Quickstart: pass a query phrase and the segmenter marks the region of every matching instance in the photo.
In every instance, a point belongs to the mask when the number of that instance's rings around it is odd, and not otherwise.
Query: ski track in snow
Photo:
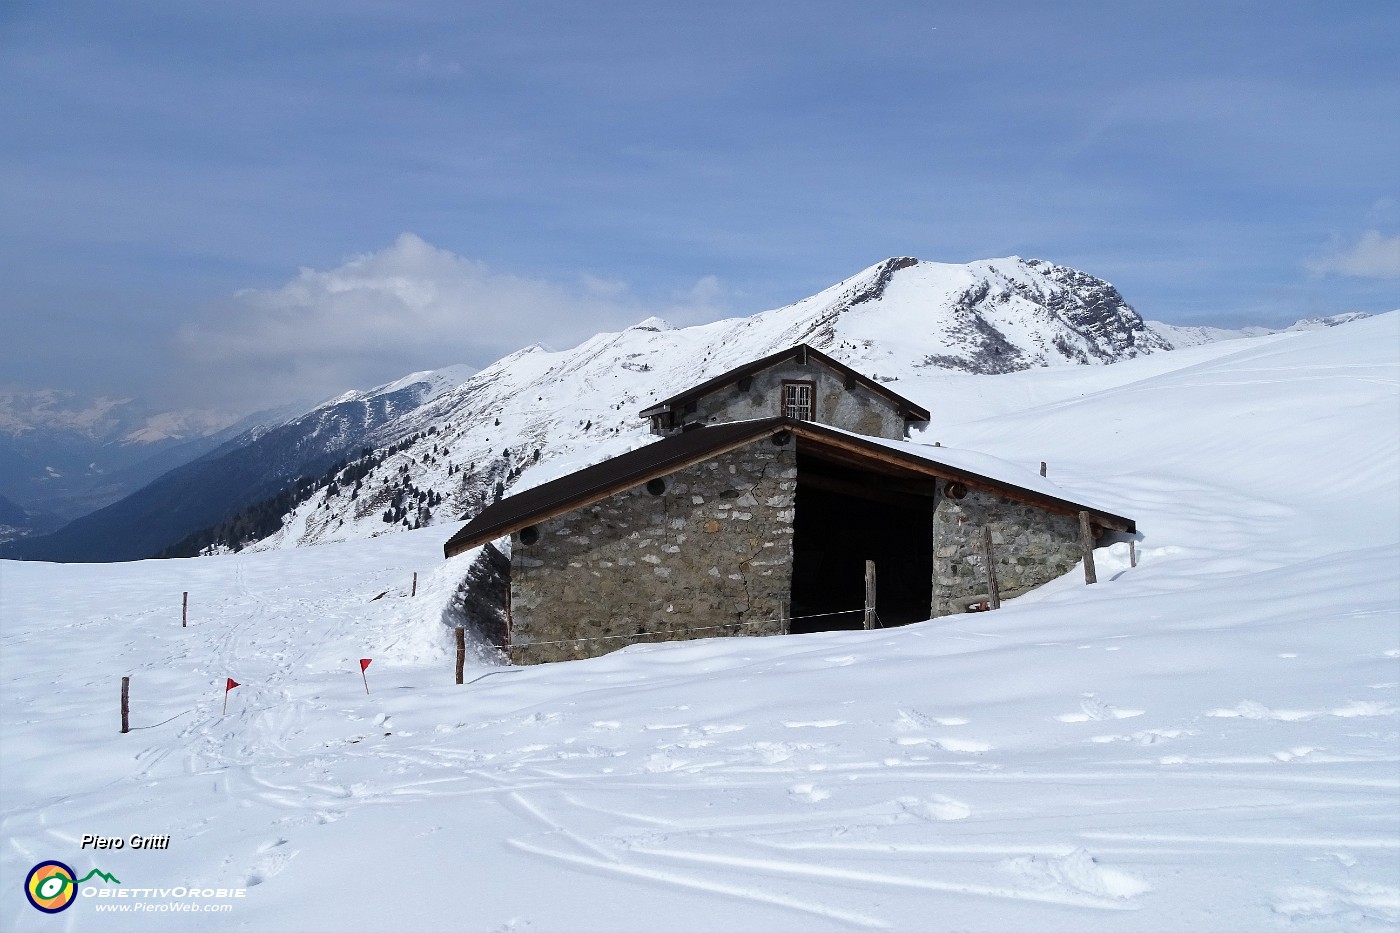
[[[1132,451],[1091,463],[1051,450],[1057,470],[1086,478],[1094,469],[1145,530],[1133,569],[1123,541],[1097,551],[1101,584],[1087,589],[1071,575],[989,613],[890,630],[637,646],[591,661],[532,668],[455,687],[447,632],[438,618],[462,565],[441,563],[442,528],[300,550],[106,566],[0,564],[3,653],[3,927],[53,929],[19,894],[25,871],[43,857],[111,871],[129,885],[185,883],[248,889],[231,913],[200,916],[201,929],[828,930],[966,930],[1393,929],[1400,919],[1400,676],[1397,508],[1365,477],[1314,489],[1320,502],[1285,495],[1365,431],[1301,414],[1327,368],[1319,362],[1294,393],[1286,369],[1268,371],[1270,403],[1300,421],[1286,466],[1267,468],[1277,421],[1262,399],[1258,424],[1230,422],[1228,444],[1164,416],[1119,440]],[[64,915],[68,930],[186,929],[187,915],[100,915],[83,902]],[[82,834],[170,833],[167,852],[79,851]],[[1038,435],[1039,412],[998,424],[1041,453],[1079,409],[1069,408]],[[1197,368],[1184,384],[1227,393],[1254,384],[1225,365]],[[1134,385],[1084,404],[1095,420],[1134,409],[1144,392]],[[116,683],[131,673],[134,732],[116,735]],[[1394,383],[1369,378],[1353,408],[1395,403]],[[1393,439],[1373,434],[1354,458],[1396,458]],[[191,626],[179,628],[179,593],[191,592]],[[1318,336],[1365,359],[1340,330]],[[446,874],[429,898],[400,896]],[[994,425],[969,424],[967,436],[987,441]],[[224,677],[240,681],[221,716]],[[357,658],[373,657],[364,694]]]

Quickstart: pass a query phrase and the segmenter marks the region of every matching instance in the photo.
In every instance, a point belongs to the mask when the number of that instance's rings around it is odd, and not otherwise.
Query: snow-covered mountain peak
[[[570,350],[553,351],[535,345],[516,352],[369,433],[364,441],[390,453],[349,469],[356,482],[325,483],[330,495],[310,494],[266,547],[356,537],[470,515],[496,497],[649,441],[640,411],[652,403],[752,360],[803,342],[887,383],[943,372],[999,373],[1042,366],[1110,362],[1168,349],[1108,283],[1068,267],[1014,256],[962,264],[929,262],[902,255],[883,260],[810,297],[778,309],[679,329],[654,316],[621,331],[597,334]]]
[[[436,397],[454,388],[464,382],[477,372],[477,368],[463,364],[454,364],[435,370],[426,370],[413,373],[371,390],[366,394],[375,395],[386,394],[415,386],[422,386],[425,394],[425,400]]]
[[[419,402],[434,399],[460,385],[477,372],[477,368],[462,364],[454,364],[440,369],[414,372],[395,380],[364,390],[348,390],[313,407],[312,411],[351,402],[372,400],[410,389],[418,389]]]

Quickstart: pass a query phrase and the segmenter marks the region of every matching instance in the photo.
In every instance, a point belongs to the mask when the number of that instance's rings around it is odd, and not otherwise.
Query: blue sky
[[[527,342],[562,346],[658,312],[679,325],[775,307],[808,295],[892,254],[952,262],[1017,254],[1069,264],[1112,281],[1144,316],[1181,323],[1282,324],[1303,316],[1400,307],[1400,3],[395,3],[10,2],[0,6],[0,291],[5,331],[0,381],[247,409],[291,396],[319,396],[458,361],[482,365]],[[396,294],[384,307],[335,297],[369,273]]]

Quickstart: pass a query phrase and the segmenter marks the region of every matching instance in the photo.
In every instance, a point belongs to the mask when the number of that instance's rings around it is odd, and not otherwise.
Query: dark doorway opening
[[[875,560],[877,574],[877,614],[883,627],[902,625],[929,618],[932,595],[932,487],[928,481],[903,480],[856,467],[806,455],[799,449],[794,524],[791,612],[792,633],[861,629],[864,609],[866,560]]]

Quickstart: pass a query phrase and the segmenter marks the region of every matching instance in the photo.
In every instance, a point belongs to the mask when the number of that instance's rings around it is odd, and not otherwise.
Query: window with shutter
[[[799,420],[815,420],[815,383],[811,381],[789,381],[785,380],[782,384],[782,415]]]

